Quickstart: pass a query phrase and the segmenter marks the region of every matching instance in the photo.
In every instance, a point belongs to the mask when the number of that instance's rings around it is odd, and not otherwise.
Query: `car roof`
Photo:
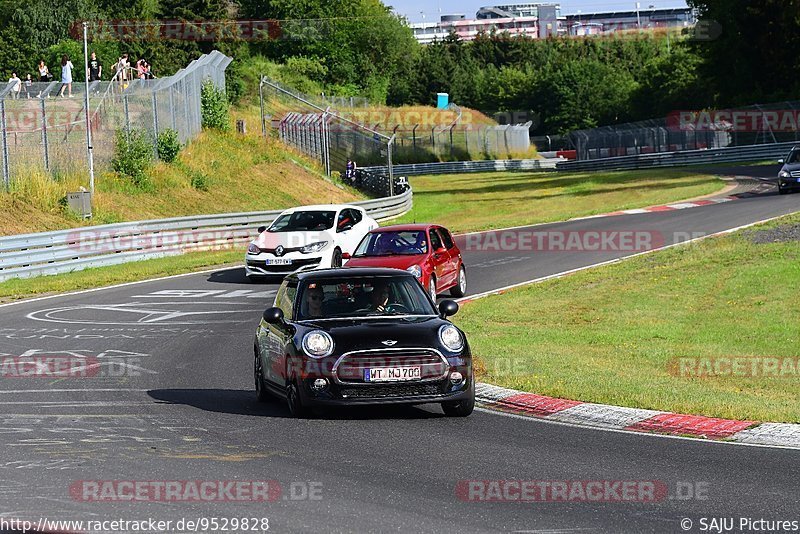
[[[358,209],[363,211],[363,208],[354,205],[342,204],[320,204],[318,205],[311,205],[299,206],[287,209],[282,213],[291,213],[297,211],[309,211],[314,210],[319,211],[323,210],[332,211],[338,211],[342,209]]]
[[[372,230],[371,229],[371,233],[378,233],[384,231],[415,231],[426,230],[430,228],[436,228],[441,226],[439,225],[428,223],[412,223],[410,224],[402,224],[379,227]]]
[[[381,267],[343,267],[337,268],[321,269],[301,272],[290,275],[287,279],[295,278],[299,281],[321,280],[339,278],[353,278],[379,276],[413,277],[413,274],[405,270]]]

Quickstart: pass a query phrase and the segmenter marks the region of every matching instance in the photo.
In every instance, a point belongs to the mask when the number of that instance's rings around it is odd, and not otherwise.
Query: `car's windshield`
[[[789,164],[791,164],[800,163],[800,150],[793,150],[789,155],[786,160],[785,162]]]
[[[278,217],[266,231],[270,232],[314,231],[332,229],[335,219],[336,211],[296,211],[289,214],[285,214]]]
[[[317,280],[307,282],[301,285],[298,297],[298,320],[356,317],[418,315],[436,315],[436,311],[421,286],[414,278],[405,276],[376,276],[372,277],[353,277]]]
[[[423,229],[419,231],[384,231],[367,234],[358,246],[353,257],[366,256],[403,255],[411,255],[427,253],[428,247],[426,233]]]

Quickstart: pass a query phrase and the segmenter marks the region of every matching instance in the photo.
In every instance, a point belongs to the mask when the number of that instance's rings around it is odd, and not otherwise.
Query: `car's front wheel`
[[[291,415],[296,418],[304,418],[310,416],[310,411],[308,407],[303,404],[297,384],[293,382],[287,386],[287,392],[286,396],[287,400],[287,404]]]
[[[256,396],[259,402],[266,402],[271,399],[266,388],[263,373],[263,369],[261,359],[259,356],[259,351],[257,346],[254,346],[254,376]]]
[[[786,194],[790,193],[789,192],[788,188],[783,188],[779,187],[778,189],[778,193],[782,195]]]
[[[465,269],[463,265],[460,267],[457,284],[450,290],[451,296],[458,298],[464,297],[466,293],[467,287],[467,281]]]
[[[429,280],[428,285],[428,292],[432,300],[435,302],[437,298],[436,281],[435,276],[432,275]]]
[[[474,395],[469,398],[458,402],[442,403],[442,408],[445,415],[449,417],[464,417],[468,416],[473,412],[475,403]]]

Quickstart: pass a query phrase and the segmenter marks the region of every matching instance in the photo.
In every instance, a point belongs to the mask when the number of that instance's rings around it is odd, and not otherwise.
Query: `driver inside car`
[[[372,290],[369,294],[369,299],[370,301],[368,307],[359,311],[368,312],[383,312],[387,311],[387,307],[392,306],[389,303],[389,299],[390,293],[388,284],[382,283],[374,284]]]

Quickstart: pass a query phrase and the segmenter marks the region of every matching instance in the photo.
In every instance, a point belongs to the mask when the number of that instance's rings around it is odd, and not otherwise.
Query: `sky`
[[[384,0],[384,3],[393,7],[395,12],[407,17],[410,22],[434,22],[439,20],[439,14],[448,14],[459,13],[463,14],[468,18],[474,18],[479,7],[490,5],[527,3],[523,0]],[[577,13],[579,9],[583,13],[607,11],[623,11],[635,9],[635,0],[628,1],[614,0],[566,0],[559,2],[555,0],[531,0],[531,3],[537,2],[546,3],[560,3],[562,15]],[[657,8],[686,7],[686,3],[681,0],[640,0],[640,8],[645,9],[652,4]]]

